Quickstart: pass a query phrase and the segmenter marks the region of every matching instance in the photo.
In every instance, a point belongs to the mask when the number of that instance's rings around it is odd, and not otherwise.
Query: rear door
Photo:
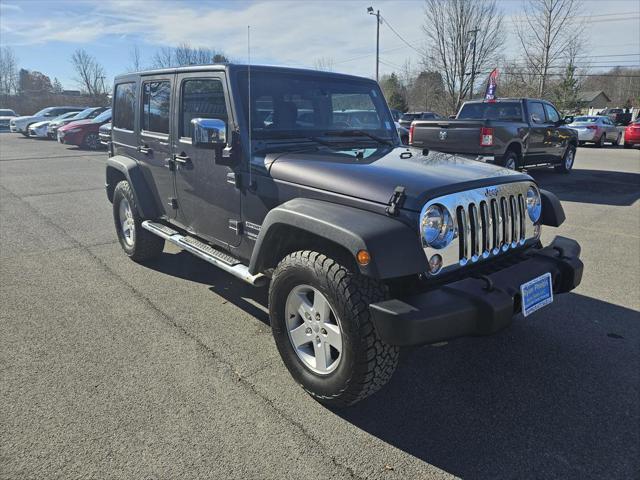
[[[174,117],[174,129],[176,134],[173,141],[178,209],[178,222],[188,230],[208,240],[227,246],[234,246],[240,243],[241,237],[237,232],[237,224],[240,220],[240,192],[234,182],[235,174],[233,168],[215,163],[215,152],[210,149],[193,146],[191,138],[192,132],[191,120],[198,118],[212,118],[224,120],[229,126],[231,109],[228,99],[226,80],[224,72],[180,73],[177,78],[176,97],[176,107],[177,113]],[[230,131],[228,127],[227,140]]]
[[[546,162],[548,157],[547,150],[548,146],[547,137],[548,128],[544,108],[542,102],[531,101],[527,103],[527,117],[530,127],[527,153],[524,164],[533,164]]]
[[[143,166],[147,179],[155,189],[156,199],[162,214],[169,218],[176,218],[176,198],[174,184],[174,174],[170,167],[172,153],[170,139],[171,130],[172,92],[175,75],[171,74],[142,77],[140,97],[141,103],[139,110],[140,116],[140,124],[136,157]]]

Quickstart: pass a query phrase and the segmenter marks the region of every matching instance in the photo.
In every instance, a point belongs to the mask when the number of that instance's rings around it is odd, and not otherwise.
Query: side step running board
[[[255,275],[250,274],[247,266],[243,265],[239,260],[193,237],[187,236],[165,225],[147,220],[142,222],[143,228],[208,262],[238,278],[254,286],[264,286],[267,282],[267,277],[260,273]]]

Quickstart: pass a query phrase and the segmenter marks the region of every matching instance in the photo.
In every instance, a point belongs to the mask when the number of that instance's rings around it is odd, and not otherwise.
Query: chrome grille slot
[[[525,181],[505,184],[455,193],[432,199],[423,206],[423,214],[430,205],[438,204],[444,206],[453,216],[454,233],[452,241],[447,247],[437,248],[422,244],[428,259],[437,253],[443,257],[443,266],[440,272],[448,271],[465,266],[469,262],[477,262],[492,258],[510,250],[524,245],[529,241],[535,239],[535,230],[526,208],[526,193],[532,182]]]
[[[480,204],[480,219],[482,226],[482,255],[487,256],[490,249],[489,238],[490,235],[489,230],[490,226],[489,215],[487,204],[484,200]]]

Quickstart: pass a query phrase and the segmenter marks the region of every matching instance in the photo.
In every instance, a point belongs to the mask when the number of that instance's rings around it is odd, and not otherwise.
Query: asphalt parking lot
[[[254,290],[190,255],[167,246],[162,259],[143,266],[126,259],[116,240],[110,206],[103,191],[105,152],[91,153],[53,142],[28,139],[4,132],[0,137],[0,367],[0,478],[274,478],[444,478],[450,475],[471,478],[633,478],[640,472],[639,396],[640,374],[640,150],[579,148],[574,172],[566,177],[545,169],[531,172],[541,186],[555,192],[563,202],[568,219],[562,227],[543,231],[546,242],[558,234],[577,239],[582,244],[585,273],[581,287],[527,318],[517,317],[512,328],[492,337],[470,338],[404,351],[397,374],[383,391],[350,409],[333,412],[316,403],[295,385],[281,362],[269,331],[265,290]]]

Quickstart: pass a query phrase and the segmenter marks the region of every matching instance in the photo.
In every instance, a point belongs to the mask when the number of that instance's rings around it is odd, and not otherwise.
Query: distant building
[[[578,93],[578,105],[581,110],[591,115],[607,107],[611,102],[611,100],[607,94],[603,91],[586,91]]]

